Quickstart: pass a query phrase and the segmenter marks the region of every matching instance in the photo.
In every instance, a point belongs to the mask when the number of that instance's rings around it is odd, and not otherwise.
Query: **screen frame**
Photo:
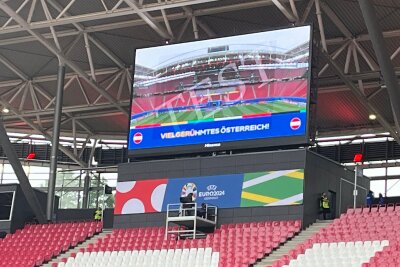
[[[208,143],[161,147],[129,150],[130,136],[130,131],[132,106],[134,91],[134,82],[136,63],[136,53],[138,49],[158,47],[163,46],[158,44],[148,46],[138,47],[134,49],[133,57],[132,78],[130,99],[128,125],[127,142],[127,154],[128,158],[139,158],[165,156],[175,156],[187,154],[206,153],[235,150],[277,147],[287,146],[288,147],[296,145],[301,146],[306,146],[312,144],[313,140],[310,140],[310,98],[312,75],[312,71],[311,71],[313,60],[313,41],[314,29],[313,24],[304,24],[304,25],[288,27],[288,26],[269,28],[262,31],[257,31],[220,37],[198,40],[194,40],[176,43],[169,43],[164,45],[169,45],[190,43],[198,41],[219,39],[256,33],[269,32],[304,27],[309,27],[310,29],[308,69],[307,100],[306,129],[303,135],[273,137],[269,137],[254,139],[229,141]],[[206,147],[205,144],[219,144],[219,146]]]
[[[15,198],[16,192],[14,191],[4,191],[0,192],[0,194],[7,193],[13,193],[13,195],[12,199],[10,212],[9,219],[7,220],[1,220],[0,218],[0,222],[8,222],[12,220],[13,210],[14,210]]]

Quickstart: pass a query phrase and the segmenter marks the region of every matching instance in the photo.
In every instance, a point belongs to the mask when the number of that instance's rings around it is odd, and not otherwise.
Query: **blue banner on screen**
[[[288,113],[242,119],[225,120],[190,124],[149,128],[131,129],[130,139],[137,141],[129,143],[129,149],[138,148],[151,148],[157,146],[175,146],[188,144],[209,143],[254,139],[267,136],[271,137],[301,135],[304,135],[306,130],[306,113],[299,112],[295,113]],[[136,138],[140,135],[140,140]]]
[[[201,147],[209,149],[215,147],[234,146],[234,141],[242,141],[237,148],[246,148],[246,144],[259,140],[285,137],[285,141],[291,140],[295,143],[307,142],[307,120],[310,71],[310,54],[311,26],[303,26],[287,29],[163,46],[139,49],[135,53],[135,67],[128,148],[133,153],[156,153],[154,149],[167,153],[171,151],[184,151],[187,145],[201,152]],[[252,145],[262,145],[268,142],[259,142]],[[196,152],[189,149],[185,152]],[[271,145],[278,144],[271,141]]]
[[[195,200],[198,204],[204,203],[208,203],[216,206],[222,208],[236,207],[240,206],[243,178],[243,174],[233,174],[231,175],[222,175],[215,179],[215,176],[208,176],[188,178],[178,179],[171,179],[169,180],[164,198],[163,209],[164,212],[167,208],[167,204],[172,203],[180,203],[180,196],[186,196],[190,193],[193,193]]]

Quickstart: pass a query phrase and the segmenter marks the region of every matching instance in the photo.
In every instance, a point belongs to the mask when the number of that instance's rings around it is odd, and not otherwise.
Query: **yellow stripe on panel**
[[[242,199],[245,199],[260,202],[266,204],[272,203],[281,200],[279,199],[270,197],[261,195],[248,192],[243,191],[242,194]]]
[[[304,179],[304,174],[305,173],[301,172],[295,171],[297,172],[292,172],[288,174],[285,175],[285,176],[298,179]]]

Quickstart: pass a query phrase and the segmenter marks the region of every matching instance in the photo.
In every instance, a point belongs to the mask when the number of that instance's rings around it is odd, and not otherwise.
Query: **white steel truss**
[[[369,34],[354,35],[340,18],[330,7],[327,0],[250,0],[236,3],[220,0],[123,0],[116,1],[100,0],[91,0],[90,8],[76,8],[85,0],[68,0],[62,5],[56,0],[30,0],[4,1],[0,2],[0,8],[7,16],[0,25],[0,47],[18,43],[38,42],[49,50],[52,54],[73,71],[66,75],[65,91],[72,86],[77,87],[83,96],[85,104],[68,105],[63,108],[63,123],[73,122],[71,130],[74,136],[93,136],[102,135],[85,124],[84,119],[111,116],[117,114],[129,115],[128,109],[132,78],[132,66],[126,65],[113,50],[96,37],[94,33],[115,29],[148,26],[159,35],[160,41],[167,40],[180,41],[189,26],[193,31],[193,39],[199,39],[199,32],[205,33],[209,37],[215,37],[219,35],[207,21],[206,16],[249,9],[273,6],[276,12],[282,13],[289,23],[301,25],[315,15],[317,19],[323,49],[327,54],[328,61],[319,71],[320,78],[334,64],[333,69],[337,71],[336,59],[346,53],[344,66],[341,66],[340,78],[346,78],[344,84],[355,82],[354,86],[348,86],[353,92],[356,87],[364,94],[365,77],[379,74],[379,67],[372,55],[367,52],[363,43],[369,41]],[[30,77],[0,53],[0,63],[19,78],[0,82],[0,97],[2,106],[10,107],[11,113],[3,118],[7,127],[13,128],[22,123],[31,127],[35,132],[47,135],[47,130],[40,127],[53,115],[54,97],[42,84],[56,80],[56,75]],[[80,41],[84,43],[89,69],[83,69],[68,56]],[[96,67],[93,55],[94,47],[115,64],[115,67],[103,68]],[[327,39],[324,26],[325,15],[344,36]],[[384,38],[400,38],[400,29],[384,32]],[[73,42],[67,47],[61,47],[62,39],[75,35]],[[384,127],[389,131],[393,130],[382,114],[377,114]],[[361,102],[369,101],[377,94],[373,94],[359,98]],[[357,74],[347,74],[353,63]],[[400,51],[400,47],[392,54],[391,59],[396,59]],[[24,109],[27,100],[33,104],[30,110]],[[369,68],[368,72],[361,69],[361,63],[366,63]],[[117,88],[117,95],[110,94],[110,87]],[[184,22],[178,28],[171,25],[176,21]],[[108,19],[119,17],[118,21],[112,22]],[[299,9],[299,3],[305,4],[305,8]],[[96,97],[91,97],[92,91],[97,93]],[[83,26],[87,22],[91,22],[90,26]],[[38,16],[39,9],[44,16]],[[367,106],[371,110],[371,104],[368,102]],[[75,159],[80,159],[74,152]],[[380,112],[373,107],[374,111]]]

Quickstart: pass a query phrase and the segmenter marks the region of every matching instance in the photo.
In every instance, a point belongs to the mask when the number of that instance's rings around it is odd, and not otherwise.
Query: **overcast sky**
[[[211,47],[230,45],[230,51],[241,50],[248,50],[252,49],[257,50],[262,50],[266,52],[284,52],[289,50],[310,40],[310,27],[308,26],[287,29],[236,36],[186,43],[139,49],[136,50],[136,64],[154,69],[182,60],[207,54],[207,49]]]

